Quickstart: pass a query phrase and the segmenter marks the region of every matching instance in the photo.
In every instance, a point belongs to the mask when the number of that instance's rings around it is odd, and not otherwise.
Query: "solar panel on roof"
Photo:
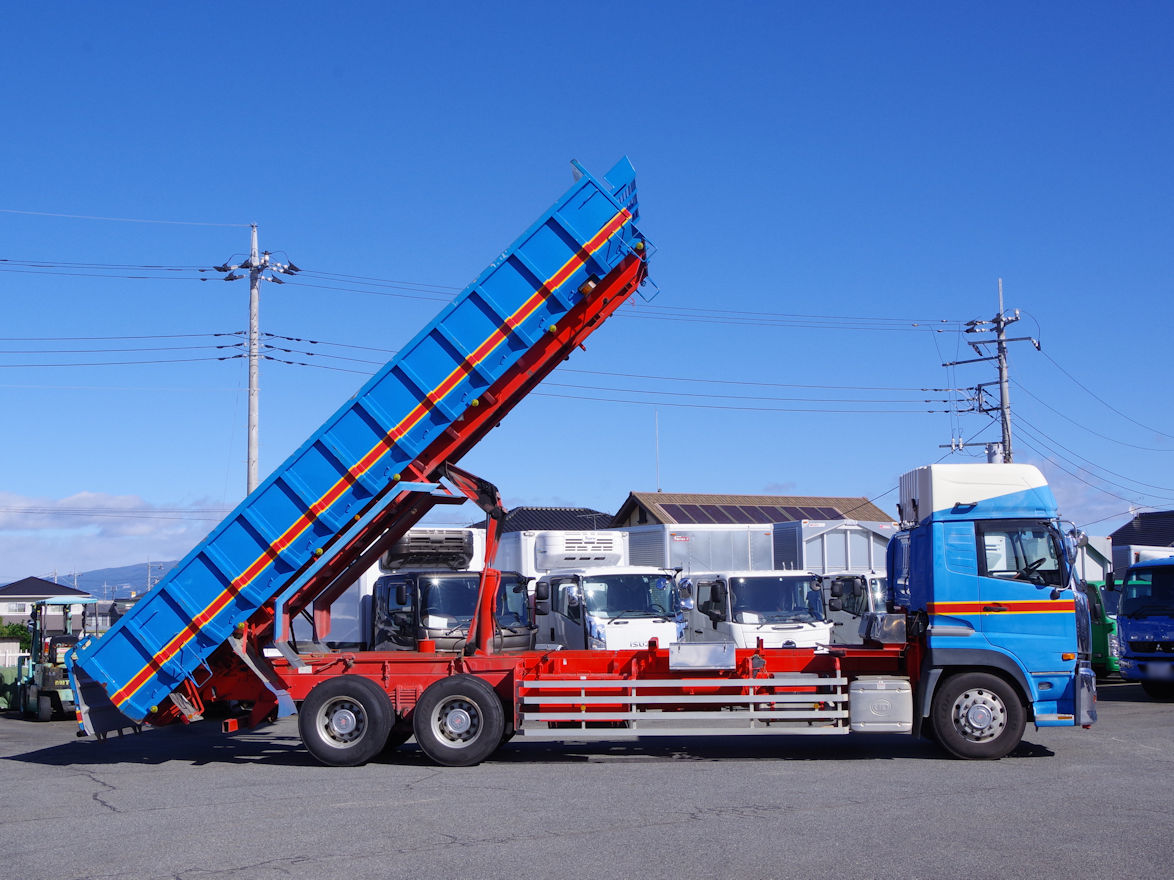
[[[745,505],[740,508],[749,515],[752,523],[769,523],[774,521],[776,508],[769,505]]]
[[[820,518],[825,519],[843,519],[844,517],[842,513],[835,508],[827,507],[814,508],[820,512]]]
[[[721,508],[722,512],[728,517],[728,521],[733,523],[746,524],[757,522],[757,520],[747,512],[747,508],[739,505],[723,505]]]
[[[696,504],[684,504],[679,506],[688,518],[687,522],[698,523],[711,523],[717,521],[712,517],[704,506]]]
[[[803,508],[795,506],[778,506],[776,509],[781,513],[781,521],[795,521],[807,518],[803,511]]]

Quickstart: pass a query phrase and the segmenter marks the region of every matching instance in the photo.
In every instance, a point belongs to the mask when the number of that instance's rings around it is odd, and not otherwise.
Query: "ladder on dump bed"
[[[105,733],[94,719],[114,712],[140,723],[174,693],[177,705],[211,676],[207,658],[245,623],[267,620],[279,631],[290,616],[314,603],[316,612],[358,574],[357,564],[373,558],[441,499],[447,490],[438,483],[441,466],[459,459],[643,282],[649,249],[634,223],[638,216],[634,169],[624,158],[601,181],[576,164],[576,183],[250,495],[104,636],[83,644],[71,658],[71,676],[79,702],[79,722],[88,733]]]

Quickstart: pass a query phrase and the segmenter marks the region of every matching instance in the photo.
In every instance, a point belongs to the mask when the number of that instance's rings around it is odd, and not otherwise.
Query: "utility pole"
[[[996,353],[992,356],[986,356],[942,364],[946,367],[979,362],[996,361],[998,370],[999,409],[1002,438],[1001,444],[987,444],[988,461],[1013,462],[1012,433],[1009,393],[1009,378],[1007,352],[1007,342],[1029,341],[1040,351],[1040,342],[1032,337],[1006,338],[1006,328],[1020,319],[1019,311],[1015,310],[1013,315],[1005,314],[1002,279],[998,278],[999,311],[991,321],[972,320],[966,323],[966,333],[995,333],[995,340],[981,340],[968,342],[978,355],[985,355],[984,350],[980,346],[994,344]],[[994,383],[981,383],[975,387],[978,412],[992,413],[994,409],[983,406],[983,388]]]
[[[269,251],[258,252],[258,226],[254,223],[251,228],[250,255],[244,262],[238,264],[215,266],[214,271],[226,272],[224,281],[236,281],[246,276],[234,274],[236,269],[248,269],[250,285],[248,348],[248,410],[247,433],[247,493],[252,494],[259,482],[259,362],[261,358],[260,348],[259,313],[260,285],[263,280],[279,284],[284,283],[274,273],[293,275],[300,271],[292,262],[282,263],[272,260]]]
[[[250,290],[248,356],[248,386],[247,463],[247,491],[250,495],[258,483],[258,426],[259,402],[259,305],[261,270],[258,252],[257,225],[252,223],[251,229],[250,272]]]

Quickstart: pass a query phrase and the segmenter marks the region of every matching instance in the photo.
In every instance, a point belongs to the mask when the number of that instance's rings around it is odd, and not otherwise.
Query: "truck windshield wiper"
[[[626,617],[635,616],[667,617],[667,614],[643,609],[627,609],[610,618],[612,620],[618,620]]]

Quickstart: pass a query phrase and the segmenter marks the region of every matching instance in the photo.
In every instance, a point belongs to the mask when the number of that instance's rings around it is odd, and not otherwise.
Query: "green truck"
[[[1117,641],[1116,605],[1120,594],[1115,590],[1112,581],[1078,581],[1080,590],[1087,596],[1091,620],[1092,666],[1098,678],[1119,673],[1119,651]]]

